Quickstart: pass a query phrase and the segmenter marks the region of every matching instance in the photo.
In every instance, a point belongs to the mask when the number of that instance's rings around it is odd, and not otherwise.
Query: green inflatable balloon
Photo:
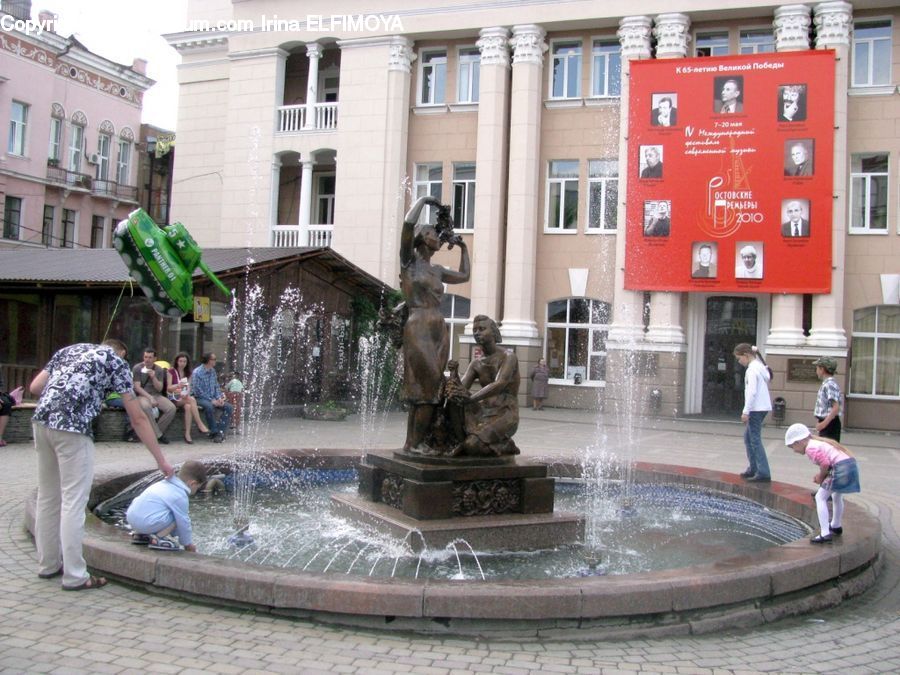
[[[231,292],[212,272],[201,259],[201,250],[184,226],[179,222],[161,229],[144,210],[139,208],[118,224],[114,232],[113,242],[132,278],[139,284],[156,312],[165,317],[180,317],[193,311],[193,295],[192,280],[193,272],[199,267],[214,284],[230,298]]]

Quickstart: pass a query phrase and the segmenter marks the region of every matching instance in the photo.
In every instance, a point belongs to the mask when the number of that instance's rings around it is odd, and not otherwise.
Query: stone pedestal
[[[554,513],[554,478],[548,477],[547,465],[524,462],[518,463],[513,457],[493,458],[427,458],[397,452],[391,455],[368,453],[359,467],[359,497],[333,497],[333,504],[339,513],[406,539],[413,548],[444,546],[458,539],[463,539],[474,548],[484,550],[510,549],[529,550],[553,547],[578,541],[583,537],[584,519],[576,514]]]

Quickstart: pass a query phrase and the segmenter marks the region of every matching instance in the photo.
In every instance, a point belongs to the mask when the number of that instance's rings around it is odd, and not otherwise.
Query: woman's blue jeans
[[[771,473],[761,435],[762,424],[769,411],[750,411],[744,435],[744,439],[749,466],[750,475],[765,478],[771,478]]]

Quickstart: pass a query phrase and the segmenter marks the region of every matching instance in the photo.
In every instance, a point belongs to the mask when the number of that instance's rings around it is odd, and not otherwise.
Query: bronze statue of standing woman
[[[449,210],[434,197],[426,196],[417,200],[406,214],[401,235],[400,250],[400,286],[406,301],[407,318],[403,330],[404,398],[409,406],[407,433],[404,451],[422,454],[433,454],[426,441],[436,422],[436,413],[441,402],[444,379],[443,371],[449,356],[449,334],[440,308],[444,284],[457,284],[467,282],[470,276],[470,263],[468,250],[461,237],[453,233]],[[431,259],[445,242],[450,249],[456,244],[461,250],[459,269],[455,271],[432,263]],[[416,225],[422,210],[427,204],[438,208],[438,223]]]

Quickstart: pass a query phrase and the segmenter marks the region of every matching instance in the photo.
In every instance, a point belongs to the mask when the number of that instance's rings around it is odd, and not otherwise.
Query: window
[[[24,156],[27,124],[29,108],[27,104],[13,100],[11,107],[11,111],[8,142],[8,153],[13,155]]]
[[[851,159],[850,233],[887,233],[888,167],[888,153],[873,153],[871,154],[852,154]]]
[[[50,134],[48,152],[48,160],[58,163],[62,155],[61,151],[63,124],[63,120],[56,118],[51,118],[50,123]]]
[[[618,161],[614,159],[607,159],[603,160],[589,160],[588,231],[615,231],[617,227],[618,177]]]
[[[766,29],[756,29],[754,30],[741,30],[740,35],[739,54],[773,53],[775,50],[775,43],[773,31]]]
[[[595,97],[616,97],[620,96],[621,72],[621,49],[618,40],[595,39],[593,43],[592,56],[592,90],[591,95]]]
[[[459,336],[463,334],[465,326],[470,316],[470,299],[452,294],[445,293],[441,300],[441,311],[448,326],[450,341],[450,348],[449,359],[455,359],[458,355],[457,344],[458,344]]]
[[[727,32],[717,32],[715,33],[698,33],[696,36],[696,42],[695,55],[699,57],[706,56],[720,56],[729,54],[729,40]]]
[[[572,381],[578,374],[583,382],[604,382],[606,374],[606,342],[610,319],[610,303],[588,298],[571,298],[552,301],[548,304],[546,329],[547,361],[552,379]]]
[[[578,209],[578,182],[579,162],[575,160],[558,160],[549,162],[546,229],[551,230],[570,230],[574,231],[577,227]]]
[[[455,226],[459,229],[470,230],[474,228],[475,188],[476,168],[474,163],[454,163],[453,186],[453,218]]]
[[[103,248],[104,246],[103,236],[105,228],[105,219],[103,216],[93,215],[92,219],[91,238],[91,248]]]
[[[61,246],[65,248],[74,248],[75,242],[75,236],[77,212],[75,210],[63,208],[62,213],[62,237]]]
[[[447,50],[436,50],[422,52],[420,71],[420,91],[419,104],[424,105],[432,105],[443,104],[445,100],[446,72],[447,68]]]
[[[6,196],[3,220],[3,239],[18,240],[20,235],[22,204],[22,199],[17,197]]]
[[[852,362],[850,374],[850,393],[855,395],[900,398],[900,306],[892,305],[881,305],[855,310],[852,337]]]
[[[52,247],[55,214],[55,207],[51,205],[44,205],[41,240],[42,245],[46,247]]]
[[[429,163],[427,164],[417,164],[415,168],[415,173],[414,192],[416,200],[429,194],[439,200],[442,200],[442,165],[438,163]],[[421,213],[419,219],[419,223],[423,223],[427,222],[434,223],[436,219],[436,213],[432,213],[432,208],[429,204]]]
[[[853,48],[852,87],[858,87],[891,85],[891,37],[892,25],[890,20],[858,21],[854,23],[852,50]]]
[[[335,175],[332,174],[318,176],[317,185],[317,209],[316,207],[317,219],[316,224],[325,225],[333,225],[334,221],[335,185]]]
[[[69,148],[69,163],[68,170],[74,172],[80,172],[82,162],[84,143],[84,126],[73,124]]]
[[[109,176],[110,157],[111,147],[111,135],[101,133],[98,136],[98,161],[96,171],[96,178],[99,180],[107,180]]]
[[[116,172],[116,182],[121,185],[130,185],[130,157],[132,144],[128,140],[120,139],[118,143],[118,154]]]
[[[474,103],[479,101],[480,69],[480,50],[476,47],[459,48],[459,60],[457,84],[457,102],[462,103]]]
[[[582,46],[581,41],[560,41],[554,43],[552,48],[553,58],[553,65],[551,81],[551,98],[576,98],[581,96],[581,68]]]

